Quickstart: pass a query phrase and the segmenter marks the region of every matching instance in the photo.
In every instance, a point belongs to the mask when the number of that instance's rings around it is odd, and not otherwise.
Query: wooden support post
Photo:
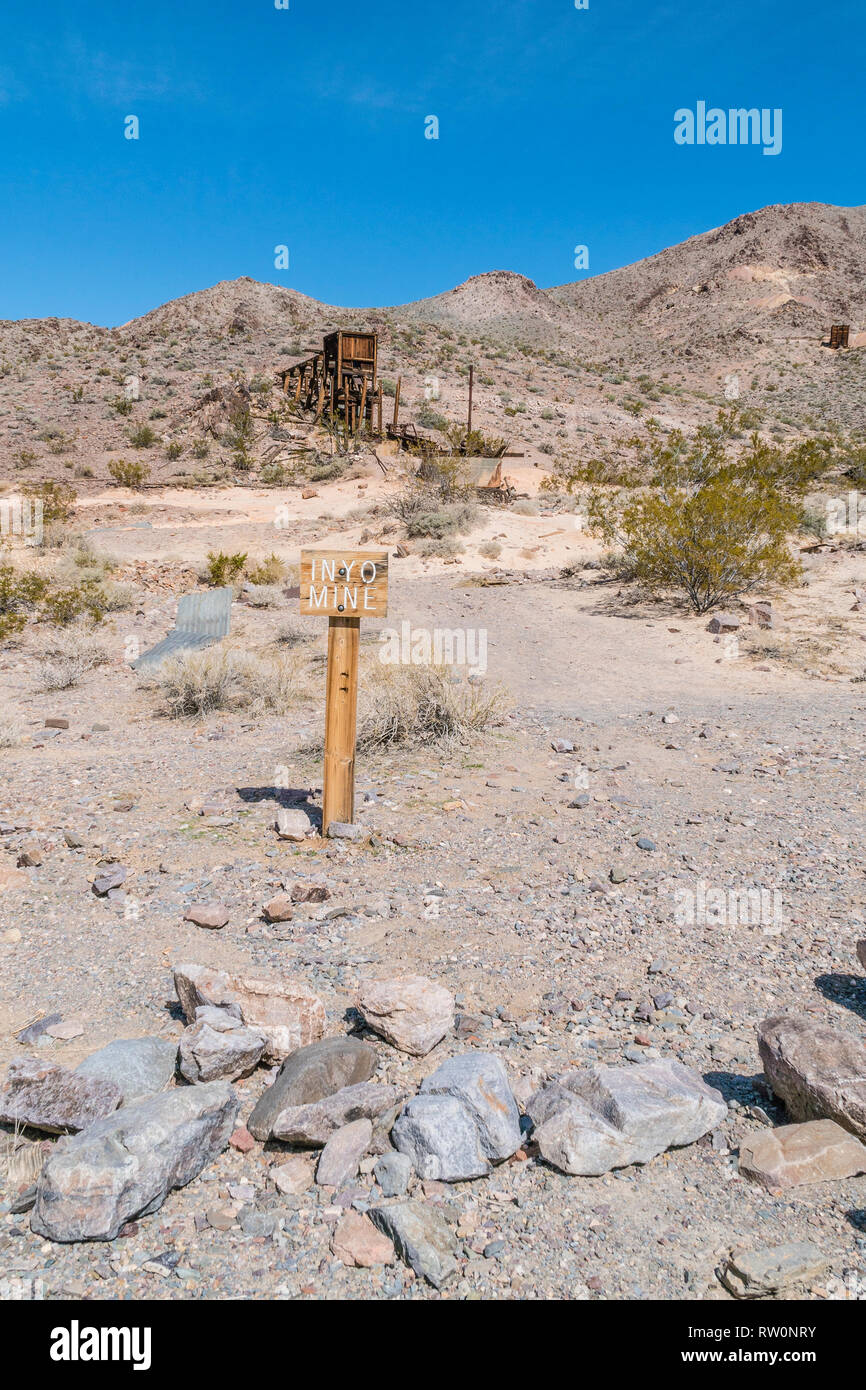
[[[402,378],[398,377],[395,393],[395,397],[393,419],[393,426],[396,427],[398,423],[401,386]]]
[[[367,397],[367,377],[366,372],[363,375],[363,381],[359,413],[359,428],[363,428],[365,416]]]
[[[474,379],[474,366],[470,365],[469,370],[469,393],[468,412],[467,435],[467,454],[469,451],[469,436],[472,430],[473,387]]]
[[[382,431],[382,393],[381,382],[377,388],[377,432],[381,437]]]
[[[354,776],[357,710],[360,619],[352,617],[329,617],[325,732],[322,835],[326,835],[332,822],[352,823],[354,816]]]

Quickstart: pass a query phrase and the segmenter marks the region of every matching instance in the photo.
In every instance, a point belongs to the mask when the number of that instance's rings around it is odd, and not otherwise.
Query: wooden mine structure
[[[849,344],[849,340],[850,326],[846,324],[831,325],[829,345],[831,349],[848,348]]]
[[[366,422],[371,432],[382,433],[382,387],[378,377],[378,342],[376,333],[351,330],[337,330],[324,337],[322,350],[296,362],[278,373],[285,394],[306,409],[315,411],[316,423],[325,414],[332,420],[341,419],[353,433]]]

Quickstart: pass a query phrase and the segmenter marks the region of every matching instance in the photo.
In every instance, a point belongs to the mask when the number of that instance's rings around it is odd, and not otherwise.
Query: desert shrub
[[[129,439],[133,447],[142,449],[151,447],[157,441],[157,433],[147,424],[143,424],[130,431]]]
[[[467,456],[498,458],[503,454],[507,446],[506,440],[498,436],[488,436],[476,428],[468,432],[462,425],[448,424],[445,432],[455,453]]]
[[[42,502],[43,524],[59,523],[64,524],[70,520],[74,511],[77,499],[76,492],[70,484],[61,481],[48,480],[38,483],[24,484],[21,490],[23,496]]]
[[[175,461],[181,458],[183,451],[183,445],[178,441],[171,441],[168,445],[166,450],[167,458],[171,461]]]
[[[416,554],[422,558],[432,558],[451,559],[464,552],[465,548],[458,540],[447,538],[424,538],[416,548]]]
[[[20,725],[13,720],[3,719],[0,722],[0,749],[9,749],[20,746],[22,742],[22,729]]]
[[[254,441],[254,428],[249,405],[238,405],[231,413],[222,439],[231,450],[233,466],[240,471],[249,471],[253,463],[251,448]]]
[[[223,552],[207,552],[206,580],[212,587],[223,587],[230,584],[240,576],[244,569],[247,558],[247,553],[237,553],[230,555]]]
[[[258,481],[265,486],[284,487],[292,481],[293,475],[292,469],[284,463],[276,459],[263,465],[259,472]]]
[[[628,572],[650,591],[674,590],[683,593],[698,614],[761,586],[792,584],[801,571],[788,546],[788,535],[801,523],[802,509],[796,497],[823,465],[823,450],[800,446],[785,450],[761,442],[754,435],[749,448],[732,461],[726,449],[732,417],[721,414],[719,428],[701,427],[690,442],[677,430],[664,441],[654,429],[637,450],[652,473],[653,486],[624,495],[594,491],[589,500],[590,531],[620,546]]]
[[[156,686],[164,701],[166,711],[172,718],[195,717],[218,711],[247,710],[257,713],[283,713],[309,696],[308,679],[299,663],[287,657],[266,658],[220,645],[196,652],[181,654],[162,663],[149,681]]]
[[[149,476],[150,470],[148,466],[138,461],[130,461],[123,459],[109,460],[108,469],[110,475],[118,485],[134,489],[140,488]]]
[[[421,408],[418,415],[418,423],[423,428],[435,429],[442,432],[447,432],[449,425],[449,420],[434,409],[426,402]]]
[[[508,703],[500,689],[455,679],[446,668],[434,666],[408,666],[377,663],[363,678],[359,700],[358,747],[363,750],[406,744],[446,744],[464,741],[483,732],[503,717]]]
[[[199,438],[194,441],[191,447],[191,453],[193,458],[197,460],[202,460],[208,457],[209,451],[209,444],[207,440],[203,438]]]
[[[848,451],[845,463],[845,475],[860,488],[866,488],[866,444]]]
[[[527,497],[522,499],[517,499],[512,505],[510,510],[519,515],[530,516],[535,516],[539,514],[539,504],[533,499]]]
[[[383,396],[388,397],[394,397],[396,394],[396,383],[393,379],[387,378],[381,378],[381,387]]]
[[[91,579],[84,579],[79,584],[49,589],[42,601],[40,616],[50,623],[59,626],[66,626],[80,618],[85,618],[95,624],[101,622],[105,612],[103,597],[98,583]]]
[[[469,532],[477,514],[477,505],[468,501],[458,501],[416,511],[406,523],[407,534],[410,538],[419,537],[427,537],[440,540],[446,537]]]
[[[246,592],[246,602],[251,606],[257,608],[271,608],[279,605],[282,596],[280,587],[273,585],[255,585]]]
[[[126,417],[132,414],[133,406],[133,402],[124,395],[119,395],[113,399],[111,403],[115,411],[120,415]]]
[[[286,576],[286,564],[273,552],[271,555],[247,571],[247,578],[254,585],[271,586],[279,583]]]
[[[317,482],[329,481],[341,477],[346,467],[346,458],[336,457],[319,464],[310,471],[310,482]]]
[[[502,548],[498,541],[491,540],[482,543],[479,547],[479,554],[485,558],[490,559],[496,559],[502,554]]]
[[[133,584],[119,583],[102,584],[101,591],[101,599],[105,612],[114,612],[127,611],[134,606],[136,599],[136,592]]]
[[[48,589],[48,580],[35,572],[19,572],[11,564],[0,564],[0,641],[12,636],[24,629],[28,616],[35,611]]]

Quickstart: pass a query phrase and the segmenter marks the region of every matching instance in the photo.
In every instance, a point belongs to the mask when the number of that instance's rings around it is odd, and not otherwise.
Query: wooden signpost
[[[300,564],[300,611],[302,615],[327,616],[329,625],[326,700],[322,835],[326,835],[332,822],[352,823],[354,816],[354,772],[357,716],[358,666],[361,616],[382,617],[387,615],[388,581],[388,552],[337,550],[302,550]]]

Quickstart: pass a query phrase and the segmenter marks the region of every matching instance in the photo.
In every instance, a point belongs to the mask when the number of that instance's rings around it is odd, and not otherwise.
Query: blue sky
[[[110,0],[4,0],[0,77],[0,319],[58,314],[114,325],[184,293],[242,275],[283,284],[334,304],[396,304],[442,291],[483,270],[511,268],[549,286],[614,268],[768,203],[805,201],[866,203],[861,110],[866,22],[862,0],[836,0],[827,8],[797,0],[729,0],[725,3],[594,0],[578,11],[573,0],[330,0],[291,0],[283,11],[270,0]],[[775,157],[754,146],[676,146],[674,111],[703,101],[721,107],[782,108],[783,148]],[[574,270],[574,246],[589,247],[589,272]],[[275,246],[289,246],[289,269],[274,268]],[[140,139],[123,138],[128,115],[139,117]],[[425,117],[439,119],[439,140],[425,140]]]

